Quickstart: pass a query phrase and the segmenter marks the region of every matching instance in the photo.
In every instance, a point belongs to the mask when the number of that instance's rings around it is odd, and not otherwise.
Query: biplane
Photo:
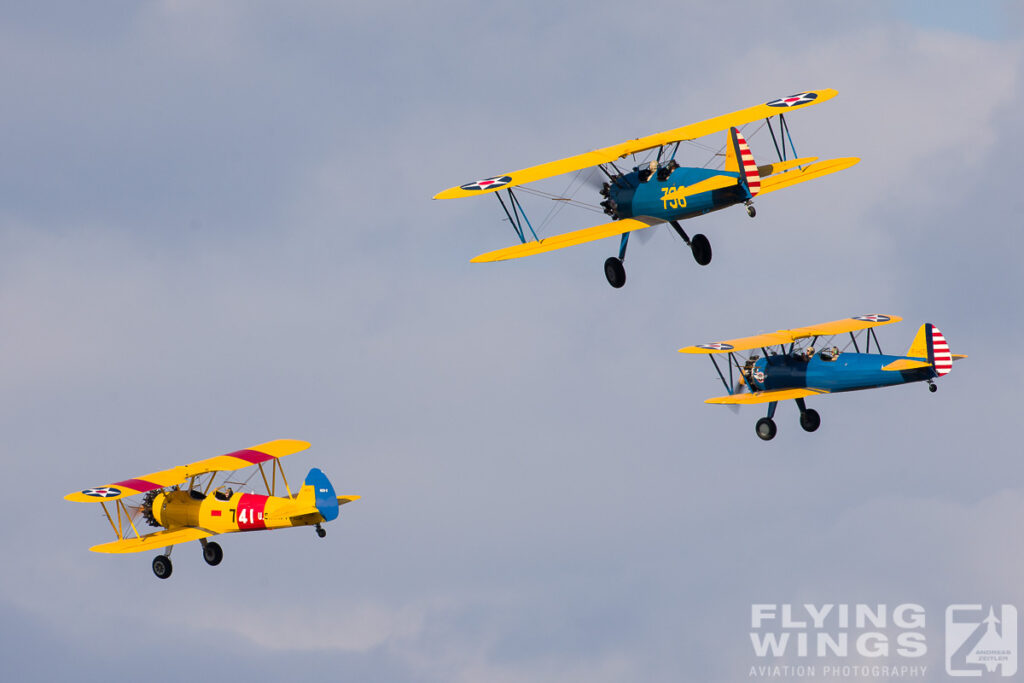
[[[282,439],[162,471],[68,494],[64,499],[75,502],[99,503],[118,540],[90,547],[91,551],[105,553],[132,553],[164,548],[165,552],[153,558],[152,569],[157,578],[168,579],[172,571],[170,556],[173,546],[192,541],[200,541],[204,560],[211,566],[217,566],[224,557],[220,544],[206,539],[217,534],[313,525],[319,537],[327,535],[321,524],[338,518],[340,505],[359,499],[359,495],[337,496],[331,483],[321,469],[311,469],[299,491],[293,496],[279,459],[306,449],[311,445],[299,440]],[[244,486],[248,481],[224,481],[211,491],[218,474],[233,472],[255,465],[262,479],[268,495],[236,491],[233,486]],[[142,535],[135,523],[143,521],[159,530]],[[275,496],[278,475],[288,497]],[[124,501],[135,496],[143,497],[131,505]],[[114,507],[113,516],[107,504]]]
[[[901,317],[886,315],[862,315],[831,322],[737,339],[680,348],[681,353],[708,354],[728,394],[724,396],[706,399],[706,403],[737,406],[768,403],[767,416],[756,421],[755,431],[762,440],[772,440],[778,430],[773,419],[779,401],[794,399],[800,412],[800,425],[805,431],[813,432],[821,425],[818,411],[807,407],[805,399],[830,394],[926,381],[931,392],[938,390],[933,380],[950,373],[954,362],[967,356],[952,354],[944,335],[931,323],[922,324],[905,356],[884,355],[873,328],[901,321]],[[727,354],[728,379],[714,357]],[[849,338],[843,349],[830,344],[838,336],[848,334]],[[864,347],[862,351],[856,337],[862,332]],[[761,351],[748,354],[741,364],[741,351]],[[816,352],[815,345],[822,339],[825,346]],[[874,341],[875,352],[870,351]]]
[[[859,159],[851,157],[820,161],[815,157],[797,158],[785,114],[829,100],[837,94],[832,88],[798,93],[714,118],[555,161],[470,182],[438,193],[433,199],[459,198],[494,193],[521,243],[476,256],[471,262],[493,262],[532,255],[620,235],[618,255],[607,258],[604,265],[607,282],[617,289],[625,284],[624,260],[631,233],[667,222],[688,246],[697,264],[708,265],[713,257],[710,242],[702,233],[689,237],[679,222],[742,203],[750,217],[756,216],[753,198],[856,165]],[[536,181],[596,167],[603,175],[600,207],[612,220],[604,224],[539,239],[514,189]],[[681,143],[727,130],[723,169],[682,166],[675,160]],[[773,163],[758,166],[739,127],[762,119],[767,123],[779,159]],[[654,157],[628,171],[620,170],[615,161],[645,152]],[[571,202],[571,198],[548,195],[551,200]],[[778,136],[771,118],[778,118]]]

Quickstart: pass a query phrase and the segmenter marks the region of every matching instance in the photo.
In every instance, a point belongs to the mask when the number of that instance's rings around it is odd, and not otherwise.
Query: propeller
[[[600,193],[603,197],[607,197],[607,192],[610,184],[607,177],[597,165],[587,170],[581,171],[579,177],[583,186]],[[651,227],[637,231],[635,238],[643,245],[649,243],[655,233],[655,229],[659,226],[651,226]]]
[[[732,391],[733,395],[737,395],[745,393],[748,391],[747,383],[741,375],[738,380],[733,385]],[[729,408],[734,415],[738,415],[740,410],[740,405],[734,404],[729,404]]]

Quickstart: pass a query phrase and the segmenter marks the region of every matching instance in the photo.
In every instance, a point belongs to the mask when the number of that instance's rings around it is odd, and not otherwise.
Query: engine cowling
[[[161,491],[155,495],[149,503],[147,521],[152,517],[155,526],[161,526],[167,528],[183,526],[198,526],[199,514],[201,499],[196,499],[188,491]],[[147,510],[145,506],[142,511],[146,514]]]

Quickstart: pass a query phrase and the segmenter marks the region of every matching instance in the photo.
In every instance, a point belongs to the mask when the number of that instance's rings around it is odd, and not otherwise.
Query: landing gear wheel
[[[220,545],[215,542],[207,542],[203,548],[203,557],[207,564],[211,566],[216,566],[222,561],[224,553]]]
[[[756,208],[751,204],[747,205],[746,209],[747,213],[750,218],[754,218],[756,215]]]
[[[172,564],[170,558],[164,555],[158,555],[153,559],[152,566],[153,571],[156,576],[161,579],[166,579],[170,577],[172,572]]]
[[[699,265],[704,266],[708,265],[712,259],[712,250],[709,240],[702,234],[696,234],[692,239],[690,245],[693,256],[695,260]]]
[[[813,432],[817,430],[821,421],[819,413],[813,409],[809,409],[800,414],[800,424],[803,429],[808,432]]]
[[[619,288],[623,287],[626,281],[626,276],[624,267],[622,261],[616,257],[610,257],[605,261],[604,268],[606,277],[610,285],[614,288]]]
[[[777,430],[776,423],[770,418],[765,417],[758,420],[755,426],[755,430],[759,438],[763,440],[768,441],[775,437]]]
[[[933,393],[937,391],[937,385],[933,383],[929,383],[929,391]]]
[[[316,524],[316,532],[318,536],[318,537],[323,538],[326,536],[326,530],[321,527],[320,524]]]

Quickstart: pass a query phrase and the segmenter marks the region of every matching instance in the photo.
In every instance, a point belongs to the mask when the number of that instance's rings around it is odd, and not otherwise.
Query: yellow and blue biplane
[[[321,470],[312,468],[296,495],[292,494],[279,459],[306,449],[311,445],[299,440],[281,439],[174,468],[68,494],[65,499],[73,502],[100,503],[118,540],[90,547],[91,551],[105,553],[134,553],[163,547],[166,552],[153,558],[152,569],[158,578],[167,579],[172,573],[170,554],[174,545],[197,540],[202,544],[204,560],[212,567],[223,560],[222,546],[206,538],[219,534],[312,525],[321,539],[326,533],[321,524],[338,518],[340,505],[359,499],[359,495],[337,496],[331,483]],[[254,465],[262,478],[268,495],[238,492],[233,487],[248,483],[225,481],[211,492],[217,473],[232,472]],[[141,535],[135,522],[142,520],[163,530]],[[278,474],[288,497],[274,496]],[[143,496],[140,502],[129,505],[124,500],[137,495]],[[106,506],[113,503],[114,516]]]
[[[799,93],[714,118],[596,150],[587,153],[467,183],[438,193],[433,199],[457,198],[495,193],[521,244],[478,255],[471,262],[488,262],[519,258],[620,235],[619,253],[605,261],[605,273],[610,285],[617,288],[625,285],[624,261],[630,233],[667,222],[690,248],[697,264],[708,265],[713,257],[709,240],[701,233],[690,238],[678,222],[738,204],[745,204],[750,218],[756,214],[752,198],[848,168],[860,160],[852,157],[818,161],[816,157],[786,158],[790,154],[796,156],[785,114],[833,98],[837,91],[826,89]],[[513,189],[540,180],[595,167],[607,177],[600,191],[605,200],[599,203],[612,222],[541,239],[537,235]],[[675,159],[681,142],[686,142],[728,129],[723,170],[681,166]],[[758,166],[738,127],[764,118],[771,134],[780,161]],[[656,150],[656,157],[626,173],[614,164],[618,159]],[[550,199],[567,202],[570,198],[548,195]],[[771,118],[778,117],[778,137]],[[505,190],[507,202],[503,199],[500,190]]]
[[[885,387],[913,382],[926,381],[931,392],[938,390],[933,380],[949,373],[955,360],[964,359],[965,355],[952,354],[944,335],[933,324],[925,323],[920,328],[905,356],[883,355],[873,328],[901,321],[901,317],[886,315],[863,315],[806,327],[681,348],[679,352],[709,355],[729,395],[706,399],[706,403],[735,406],[768,403],[767,416],[758,420],[755,429],[758,436],[767,441],[775,437],[777,428],[773,418],[779,401],[794,399],[800,411],[800,424],[805,431],[814,432],[820,425],[820,417],[817,411],[806,406],[805,399],[828,394]],[[828,343],[834,336],[848,334],[850,339],[843,349]],[[721,354],[727,354],[728,379],[714,357]],[[856,336],[864,331],[864,350],[860,348]],[[750,353],[741,363],[740,352],[758,350],[760,354]],[[817,353],[814,346],[824,339],[824,347]],[[876,352],[871,352],[872,341]]]

